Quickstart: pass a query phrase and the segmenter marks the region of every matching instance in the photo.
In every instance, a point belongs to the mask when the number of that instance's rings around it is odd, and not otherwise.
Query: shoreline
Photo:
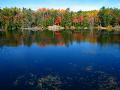
[[[35,31],[41,31],[45,30],[54,31],[58,31],[69,30],[73,31],[78,30],[87,30],[92,29],[90,28],[86,27],[77,27],[73,26],[67,27],[69,26],[61,27],[63,26],[52,25],[54,26],[43,27],[45,28],[41,27],[39,27],[35,26],[37,27],[25,28],[21,28],[22,30]],[[97,30],[101,30],[112,31],[120,31],[120,26],[110,27],[112,26],[104,27],[100,26],[102,27],[98,26],[97,27],[93,27],[91,28]]]

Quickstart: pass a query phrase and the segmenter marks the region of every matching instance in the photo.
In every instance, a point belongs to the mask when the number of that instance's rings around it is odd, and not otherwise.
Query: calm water
[[[49,31],[46,31],[42,32],[21,32],[23,33],[17,32],[8,32],[6,33],[0,32],[0,90],[120,90],[120,34],[116,33],[112,33],[105,32],[97,33],[88,31],[80,32],[73,32],[73,33],[69,31],[59,32],[54,33]]]

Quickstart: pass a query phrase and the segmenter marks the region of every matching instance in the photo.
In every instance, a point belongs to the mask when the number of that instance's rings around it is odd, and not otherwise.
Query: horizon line
[[[101,8],[97,8],[89,9],[91,8],[87,9],[86,8],[82,10],[82,9],[77,8],[78,10],[75,9],[75,8],[63,7],[64,8],[59,7],[61,8],[57,7],[52,7],[54,8],[50,7],[41,7],[37,8],[25,7],[21,7],[13,6],[9,7],[5,6],[7,7],[0,7],[0,9],[7,8],[16,8],[14,7],[22,9],[24,8],[29,9],[36,11],[39,9],[45,8],[48,9],[61,10],[66,10],[68,8],[71,10],[69,11],[75,11],[73,12],[80,11],[90,11],[99,10],[103,7],[108,8],[115,8],[120,9],[120,8],[116,7],[108,7],[102,6]]]

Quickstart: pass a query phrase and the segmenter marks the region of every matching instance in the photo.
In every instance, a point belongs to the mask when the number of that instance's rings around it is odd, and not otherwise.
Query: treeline
[[[111,26],[113,27],[117,25],[120,25],[120,9],[116,8],[107,8],[103,7],[99,10],[86,11],[82,11],[74,12],[69,10],[71,9],[67,8],[66,10],[61,9],[57,10],[53,9],[42,8],[35,11],[34,11],[30,9],[24,8],[22,9],[18,8],[14,7],[16,8],[4,8],[0,9],[0,28],[6,30],[14,30],[22,28],[35,27],[44,27],[42,28],[53,25],[58,25],[62,26],[66,28],[71,26],[80,27],[89,27],[90,25],[97,26],[102,26],[104,27]]]

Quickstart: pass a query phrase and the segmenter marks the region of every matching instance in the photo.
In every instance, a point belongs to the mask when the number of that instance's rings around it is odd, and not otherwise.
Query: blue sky
[[[59,8],[61,9],[70,8],[70,9],[75,11],[82,10],[89,10],[98,9],[102,7],[103,6],[109,7],[113,7],[120,8],[120,0],[0,0],[0,6],[1,8],[6,7],[16,7],[14,6],[22,8],[23,7],[30,8],[34,10],[36,10],[36,9],[45,7],[46,8],[52,8],[59,9]]]

